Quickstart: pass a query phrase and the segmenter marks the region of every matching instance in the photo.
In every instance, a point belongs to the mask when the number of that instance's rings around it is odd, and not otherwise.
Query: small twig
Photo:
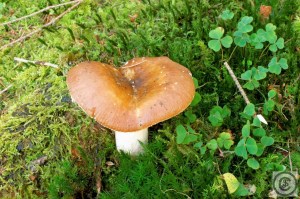
[[[290,167],[290,171],[293,172],[293,169],[291,157],[289,144],[290,140],[289,139],[287,143],[288,149],[288,154]]]
[[[243,97],[246,103],[246,104],[250,104],[250,102],[244,90],[240,84],[237,78],[227,62],[224,62],[224,64],[228,71],[235,83],[239,91]]]
[[[14,60],[18,62],[26,63],[30,63],[38,65],[49,66],[55,68],[59,68],[58,65],[47,62],[41,61],[32,61],[21,58],[19,58],[15,57]]]
[[[33,16],[48,10],[59,7],[70,4],[73,4],[78,2],[78,0],[76,0],[74,1],[68,2],[55,5],[49,6],[33,13],[19,18],[0,24],[0,26],[11,24],[15,22],[21,21],[22,20]]]
[[[39,32],[44,28],[48,27],[52,25],[57,21],[63,17],[65,15],[71,11],[79,5],[83,0],[78,0],[76,4],[72,6],[52,20],[46,24],[45,24],[39,28],[13,41],[1,47],[0,46],[0,50],[6,49],[6,48],[15,44],[16,43],[21,42],[35,34]]]
[[[7,91],[8,90],[14,85],[12,84],[10,84],[10,85],[6,87],[6,88],[1,91],[0,90],[0,95]]]

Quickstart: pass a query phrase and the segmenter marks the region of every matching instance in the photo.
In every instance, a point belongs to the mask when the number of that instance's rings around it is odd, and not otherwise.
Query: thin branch
[[[250,104],[250,102],[244,90],[240,84],[237,78],[227,62],[224,62],[224,64],[230,75],[234,81],[239,91],[243,97],[246,103],[246,104]]]
[[[6,88],[1,91],[0,90],[0,95],[1,95],[8,90],[13,86],[11,83],[10,85],[6,87]]]
[[[73,1],[69,2],[68,2],[55,5],[49,6],[33,13],[19,18],[0,24],[0,26],[2,26],[14,23],[33,16],[48,10],[59,7],[70,4],[78,3],[78,0]]]
[[[15,57],[14,60],[18,62],[26,63],[30,63],[38,65],[49,66],[55,68],[59,68],[58,65],[47,62],[41,61],[32,61],[21,58],[19,58]]]
[[[1,47],[0,46],[0,50],[6,49],[6,48],[15,44],[16,43],[21,42],[35,34],[41,31],[43,30],[41,29],[48,27],[52,25],[57,21],[63,17],[65,15],[71,11],[79,5],[83,0],[78,0],[76,4],[72,6],[55,18],[50,21],[49,23],[45,24],[39,28],[35,30],[30,33],[19,38]]]
[[[290,140],[288,140],[287,144],[289,151],[288,149],[288,154],[290,167],[290,171],[293,172],[293,167],[291,157],[290,151],[290,147],[289,144]]]

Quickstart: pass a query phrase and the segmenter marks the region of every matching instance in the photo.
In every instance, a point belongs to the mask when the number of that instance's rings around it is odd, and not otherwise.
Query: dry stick
[[[6,48],[15,44],[16,43],[21,42],[26,39],[39,32],[44,28],[45,28],[52,25],[58,20],[60,19],[65,15],[71,11],[80,4],[83,0],[78,0],[76,4],[72,6],[55,18],[50,21],[50,22],[35,30],[30,33],[19,38],[1,47],[0,50],[6,49]]]
[[[12,84],[10,84],[10,85],[6,87],[6,88],[1,91],[0,90],[0,95],[1,95],[5,92],[14,85]]]
[[[0,26],[5,25],[11,24],[15,22],[20,21],[22,20],[33,16],[48,10],[59,7],[70,4],[73,4],[78,2],[78,0],[74,1],[73,1],[60,4],[49,6],[38,11],[33,13],[19,18],[0,24]]]
[[[229,73],[234,81],[239,90],[239,91],[243,97],[247,105],[251,103],[250,102],[245,92],[239,82],[236,76],[235,75],[227,62],[224,62],[224,64]]]
[[[58,65],[47,62],[41,61],[32,61],[21,58],[19,58],[15,57],[14,60],[18,62],[28,63],[32,63],[38,65],[49,66],[55,68],[59,68]]]

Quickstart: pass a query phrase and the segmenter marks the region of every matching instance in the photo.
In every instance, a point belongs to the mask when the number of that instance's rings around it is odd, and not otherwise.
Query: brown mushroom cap
[[[84,111],[102,125],[113,130],[125,132],[136,131],[148,127],[177,115],[187,108],[193,99],[195,93],[195,89],[191,74],[188,69],[166,57],[159,57],[155,58],[145,57],[132,59],[123,66],[118,68],[105,64],[97,62],[83,62],[74,67],[68,72],[67,79],[67,84],[73,99]]]

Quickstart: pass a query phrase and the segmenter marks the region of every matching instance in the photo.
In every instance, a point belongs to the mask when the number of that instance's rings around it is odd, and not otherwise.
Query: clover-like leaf
[[[276,91],[272,89],[272,91],[271,89],[268,93],[268,98],[271,99],[275,97],[277,93]]]
[[[234,13],[227,9],[223,11],[221,15],[220,15],[223,20],[229,20],[233,18],[234,17]]]
[[[260,84],[259,83],[257,80],[254,79],[247,82],[247,83],[243,85],[243,87],[248,89],[249,90],[254,90],[254,89],[259,87]]]
[[[247,149],[246,148],[245,140],[244,138],[240,140],[235,148],[235,151],[236,155],[243,157],[245,159],[249,158],[248,157]]]
[[[209,48],[215,51],[216,52],[218,52],[221,48],[221,44],[219,40],[210,40],[208,43]]]
[[[210,31],[208,36],[214,40],[210,40],[208,43],[209,48],[210,48],[216,52],[218,52],[221,48],[223,45],[225,48],[229,48],[231,45],[233,41],[231,36],[228,36],[228,35],[222,38],[222,37],[224,33],[224,29],[222,27],[218,27],[215,29]]]
[[[221,126],[223,123],[223,119],[226,117],[230,116],[231,112],[229,108],[225,105],[223,108],[219,106],[215,106],[210,110],[210,114],[208,118],[212,125],[215,126]]]
[[[221,40],[221,44],[226,48],[230,48],[231,45],[233,41],[232,37],[227,35],[228,36],[223,37]]]
[[[261,142],[264,146],[268,147],[266,146],[270,146],[274,143],[274,139],[272,137],[264,136],[261,138]]]
[[[189,110],[184,113],[184,114],[188,119],[190,123],[192,123],[196,121],[197,117],[192,111],[193,110]]]
[[[254,104],[250,103],[249,104],[248,103],[244,109],[243,113],[244,113],[250,116],[253,116],[255,112],[255,108]]]
[[[288,68],[287,59],[283,58],[281,58],[278,63],[282,69],[287,69]]]
[[[258,149],[257,153],[254,155],[258,156],[261,156],[263,154],[265,147],[263,144],[259,143],[257,145]]]
[[[269,63],[268,65],[269,69],[270,72],[273,73],[277,74],[278,76],[281,72],[281,69],[287,69],[288,67],[287,60],[285,58],[281,58],[278,63],[277,58],[278,57],[273,57]]]
[[[194,97],[190,105],[190,106],[194,106],[198,104],[201,100],[201,95],[197,92],[196,92]]]
[[[252,71],[251,70],[247,70],[247,71],[241,74],[241,79],[244,80],[251,80],[252,78]]]
[[[284,39],[283,38],[279,38],[276,42],[270,45],[269,50],[273,52],[275,52],[279,49],[283,49],[284,47]]]
[[[176,128],[177,137],[176,138],[177,145],[178,144],[184,143],[183,142],[187,134],[187,132],[184,126],[180,124],[180,126],[179,124]]]
[[[245,33],[249,32],[253,30],[253,26],[249,24],[253,21],[253,17],[244,16],[246,17],[242,17],[240,21],[238,23],[238,30],[243,33]]]
[[[257,128],[253,130],[253,135],[256,136],[261,137],[266,135],[266,131],[262,128]]]
[[[209,32],[209,37],[213,39],[217,39],[217,40],[221,39],[224,33],[224,28],[220,27],[218,27],[214,29]]]
[[[218,148],[218,144],[216,140],[214,139],[211,140],[206,144],[207,148],[213,151],[217,149]]]
[[[256,80],[261,80],[265,78],[266,76],[267,71],[268,73],[268,69],[267,69],[262,66],[258,66],[258,67],[255,71],[254,69],[252,70],[253,74],[253,78]]]
[[[258,169],[260,166],[258,162],[255,158],[249,158],[247,161],[247,165],[253,169]]]
[[[261,122],[257,116],[256,117],[255,116],[251,125],[255,127],[261,127]]]
[[[238,30],[239,31],[235,31],[234,34],[235,38],[234,36],[234,42],[237,46],[242,47],[244,47],[250,39],[249,35],[246,33],[244,33]]]
[[[254,155],[257,153],[258,147],[257,149],[257,144],[255,140],[256,139],[254,139],[250,137],[248,137],[246,142],[246,146],[247,150],[249,153],[250,154]]]
[[[251,45],[255,47],[255,49],[262,49],[263,47],[263,43],[262,43],[263,41],[260,36],[257,35],[257,33],[252,33],[250,36],[249,41]]]
[[[250,136],[250,124],[249,120],[248,120],[246,125],[243,126],[242,131],[242,136],[245,138]]]
[[[269,24],[266,24],[266,31],[275,31],[276,30],[276,26],[271,23],[267,23]]]
[[[234,142],[230,139],[232,139],[230,133],[224,132],[222,132],[217,139],[218,146],[221,148],[223,147],[228,150],[233,144]]]

